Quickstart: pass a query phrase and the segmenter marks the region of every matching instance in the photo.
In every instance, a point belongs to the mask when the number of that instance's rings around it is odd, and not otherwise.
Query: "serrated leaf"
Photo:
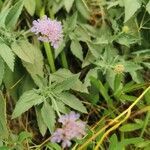
[[[129,61],[125,61],[124,63],[123,61],[123,64],[125,68],[125,72],[132,72],[142,69],[142,67],[138,64],[137,64],[134,62]]]
[[[77,19],[78,15],[76,11],[71,17],[68,17],[64,25],[64,32],[67,33],[73,31],[75,28],[77,23]]]
[[[35,92],[34,90],[29,90],[31,91],[24,92],[23,94],[17,102],[14,110],[12,116],[12,118],[15,118],[19,116],[23,113],[25,112],[35,105],[37,105],[43,102],[43,97]]]
[[[74,76],[68,78],[59,83],[58,83],[54,86],[53,91],[55,93],[61,93],[62,91],[66,91],[71,89],[73,86],[76,81],[77,83],[78,77],[78,75],[74,75]]]
[[[71,9],[74,2],[74,0],[64,0],[64,5],[68,13],[69,13]]]
[[[37,106],[35,106],[36,116],[37,121],[40,132],[42,135],[43,137],[46,133],[47,129],[47,127],[43,120],[41,113],[41,109]]]
[[[146,9],[150,15],[150,1],[149,1],[146,6]]]
[[[34,63],[35,55],[34,57],[34,52],[33,52],[30,44],[29,44],[25,41],[22,41],[18,42],[13,42],[11,46],[11,47],[13,51],[18,57],[26,62],[30,63]]]
[[[0,138],[2,138],[3,139],[8,137],[8,130],[7,125],[6,110],[6,101],[3,96],[2,93],[2,91],[0,91]]]
[[[82,48],[80,44],[77,40],[72,40],[71,45],[71,52],[78,58],[82,61],[83,61],[83,53]]]
[[[29,63],[28,63],[24,61],[23,62],[24,67],[25,67],[33,79],[36,85],[40,87],[42,86],[41,80],[38,78],[41,77],[43,78],[44,74],[43,69],[44,62],[43,61],[43,56],[41,52],[38,48],[26,41],[23,42],[26,42],[22,45],[21,43],[21,45],[23,49],[25,48],[30,48],[30,52],[33,57],[34,55],[34,62],[33,64]],[[23,47],[24,45],[24,48]]]
[[[102,50],[101,49],[100,45],[93,44],[92,42],[88,42],[87,44],[89,48],[89,50],[94,57],[97,58],[100,56]]]
[[[82,68],[83,68],[89,65],[96,60],[95,59],[95,58],[89,50],[88,51],[84,59],[82,64]]]
[[[0,16],[0,25],[1,27],[5,27],[5,24],[6,18],[8,14],[10,9],[5,9],[1,11]]]
[[[52,107],[48,102],[44,102],[43,106],[41,110],[42,117],[44,122],[47,126],[51,133],[54,131],[55,123],[56,122],[55,119],[55,113]]]
[[[65,114],[68,113],[68,110],[64,103],[61,101],[56,101],[56,102],[58,109],[60,112]],[[52,107],[55,109],[56,112],[58,110],[54,107]]]
[[[84,0],[75,0],[77,9],[82,15],[85,19],[89,19],[90,17],[90,13],[86,4]]]
[[[14,6],[11,7],[11,8],[6,18],[6,19],[5,23],[8,28],[12,28],[12,30],[15,26],[21,13],[23,6],[23,0],[18,1]]]
[[[13,53],[11,49],[5,44],[0,42],[0,55],[6,63],[11,70],[13,71],[14,69],[14,62],[15,58]]]
[[[127,22],[136,12],[141,6],[141,2],[140,4],[139,0],[124,0],[125,10],[125,21],[123,22]]]
[[[36,1],[34,0],[25,0],[24,3],[24,5],[29,14],[32,16],[34,15],[36,5]]]
[[[83,113],[87,113],[87,112],[86,108],[78,98],[71,94],[66,92],[64,92],[60,94],[59,97],[61,101],[62,99],[62,102],[70,107]]]
[[[132,35],[127,34],[123,34],[119,36],[116,40],[119,44],[124,45],[128,47],[130,47],[130,45],[135,43],[139,42],[139,39]]]
[[[69,70],[67,69],[59,69],[59,70],[52,74],[51,75],[51,80],[55,82],[59,83],[65,80],[66,79],[71,77],[75,75]],[[71,88],[72,90],[76,90],[76,91],[88,93],[87,87],[79,80],[81,79],[78,79]]]

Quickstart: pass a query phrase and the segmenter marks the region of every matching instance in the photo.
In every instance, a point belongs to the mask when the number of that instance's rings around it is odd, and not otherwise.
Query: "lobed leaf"
[[[37,94],[35,90],[29,90],[31,91],[24,92],[22,96],[20,98],[16,104],[15,108],[13,112],[12,117],[13,119],[20,116],[20,115],[28,110],[32,107],[36,105],[38,105],[43,102],[44,98],[44,97],[38,94]]]

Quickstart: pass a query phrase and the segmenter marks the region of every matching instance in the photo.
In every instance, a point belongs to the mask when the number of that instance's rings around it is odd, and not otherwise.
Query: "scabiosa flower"
[[[45,42],[50,42],[51,44],[55,49],[58,48],[59,44],[63,37],[62,31],[62,27],[61,22],[60,22],[56,20],[52,20],[46,16],[45,15],[42,19],[34,20],[33,23],[33,27],[31,28],[31,32],[34,32],[37,36],[39,33],[39,35],[38,39]]]
[[[55,142],[59,143],[62,142],[62,146],[63,148],[68,147],[72,146],[71,145],[71,140],[75,138],[77,138],[78,139],[83,137],[86,133],[85,131],[86,123],[80,120],[79,119],[80,115],[75,113],[76,112],[70,112],[70,114],[63,115],[59,118],[58,122],[62,123],[62,128],[58,128],[53,134],[51,138],[51,142]]]

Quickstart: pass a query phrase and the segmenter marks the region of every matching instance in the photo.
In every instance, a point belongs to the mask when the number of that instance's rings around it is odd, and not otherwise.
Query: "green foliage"
[[[8,132],[7,124],[6,111],[6,101],[3,96],[2,93],[2,91],[0,91],[0,115],[1,113],[0,118],[0,139],[7,138],[9,133]]]
[[[13,71],[14,69],[14,60],[15,58],[13,53],[11,49],[4,43],[0,42],[0,55],[6,63],[11,70]]]
[[[50,105],[49,103],[45,102],[44,103],[41,110],[41,114],[44,122],[50,131],[51,132],[53,132],[55,127],[55,113],[53,109]]]
[[[25,149],[39,149],[62,150],[61,146],[55,143],[51,143],[49,137],[60,124],[56,121],[61,114],[66,114],[73,110],[79,112],[82,118],[87,124],[87,136],[81,140],[74,139],[74,143],[69,149],[92,149],[97,150],[97,148],[104,150],[142,149],[149,150],[150,144],[149,135],[150,112],[150,91],[145,92],[142,98],[141,93],[149,86],[150,62],[150,42],[149,38],[150,30],[150,0],[31,0],[0,0],[0,100],[0,149],[16,149],[20,150]],[[63,39],[57,49],[52,49],[48,43],[44,43],[37,41],[37,35],[33,35],[30,31],[33,21],[45,14],[50,18],[61,21],[63,26]],[[49,64],[50,61],[54,61],[53,70]],[[131,106],[135,106],[130,110],[131,114],[127,111]],[[121,118],[116,118],[121,114]]]
[[[24,3],[24,5],[29,14],[32,16],[34,15],[36,6],[36,0],[31,0],[33,1],[27,0],[25,0]]]
[[[141,5],[140,1],[136,0],[124,0],[125,10],[125,21],[123,22],[127,22],[132,16],[133,18],[133,16],[138,9],[139,9]]]
[[[23,94],[18,101],[14,110],[13,115],[12,113],[12,118],[15,118],[19,116],[26,111],[32,107],[32,106],[37,105],[41,103],[42,103],[43,99],[43,97],[37,93],[35,92],[37,91],[32,90],[30,91],[28,91]]]
[[[78,100],[74,95],[64,92],[59,95],[60,99],[60,100],[64,101],[62,102],[74,109],[79,111],[83,113],[87,113],[87,110],[86,109],[81,102],[81,101]]]
[[[23,6],[23,0],[18,1],[14,6],[12,6],[7,16],[5,21],[6,27],[10,28],[14,28],[17,22],[22,10]]]

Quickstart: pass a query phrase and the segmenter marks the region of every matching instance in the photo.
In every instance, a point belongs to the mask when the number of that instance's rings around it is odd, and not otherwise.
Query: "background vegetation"
[[[94,150],[102,149],[103,150],[130,150],[139,149],[150,150],[150,144],[150,80],[150,0],[0,0],[0,149],[4,150],[43,149],[61,150],[62,149],[58,144],[50,143],[50,134],[58,127],[57,119],[60,114],[65,114],[72,110],[76,111],[81,114],[81,119],[87,122],[87,136],[80,140],[75,139],[70,149],[77,150],[85,149]],[[62,22],[64,36],[59,48],[54,50],[49,44],[37,41],[37,36],[30,32],[32,25],[32,21],[41,17],[45,14],[52,19],[56,19]]]

